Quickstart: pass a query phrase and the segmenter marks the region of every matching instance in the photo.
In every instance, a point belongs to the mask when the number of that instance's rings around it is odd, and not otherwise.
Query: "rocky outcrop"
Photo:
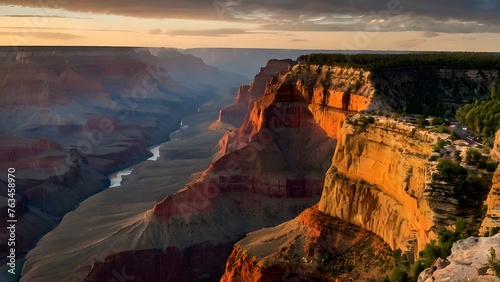
[[[494,173],[492,179],[492,185],[490,191],[486,200],[484,204],[487,208],[486,215],[482,222],[480,230],[480,234],[484,234],[486,232],[490,233],[493,228],[500,228],[500,165]],[[493,147],[491,151],[491,157],[496,161],[500,161],[500,131],[497,131],[496,138]]]
[[[498,131],[496,135],[496,137],[494,142],[493,147],[490,154],[493,160],[494,159],[496,161],[500,161],[500,131]]]
[[[393,248],[408,249],[408,240],[417,239],[416,245],[420,249],[435,236],[433,217],[434,213],[426,199],[425,195],[430,176],[427,159],[431,152],[431,146],[436,137],[402,124],[385,119],[380,119],[374,124],[363,130],[363,126],[355,125],[355,120],[345,124],[342,130],[342,138],[338,140],[332,163],[332,167],[326,175],[325,184],[319,207],[320,211],[355,224],[371,231],[382,237]]]
[[[225,108],[220,111],[218,121],[224,123],[229,124],[236,128],[242,125],[244,120],[245,115],[247,112],[250,105],[249,93],[250,85],[242,85],[238,90],[236,101],[235,103]]]
[[[232,152],[246,145],[251,138],[265,125],[269,128],[278,129],[284,126],[291,127],[301,127],[305,121],[312,120],[316,123],[326,132],[327,136],[335,140],[339,138],[340,130],[346,117],[367,108],[370,100],[374,93],[374,87],[369,85],[368,72],[360,70],[350,69],[344,72],[344,68],[333,68],[325,66],[307,66],[298,64],[294,66],[284,77],[276,73],[266,85],[262,81],[264,75],[259,76],[260,83],[254,83],[250,91],[250,97],[255,96],[261,91],[274,94],[275,96],[263,95],[262,99],[256,101],[247,113],[243,124],[239,129],[224,136],[219,143],[222,155]],[[364,78],[363,82],[357,83],[357,79],[351,79],[352,74]],[[357,94],[352,91],[354,84],[359,84]],[[267,124],[263,124],[263,120],[267,120]],[[262,115],[266,112],[267,116]]]
[[[500,277],[496,276],[491,264],[487,261],[491,256],[490,250],[494,248],[496,255],[496,262],[498,265],[498,251],[500,248],[500,234],[490,237],[471,237],[455,242],[451,250],[451,255],[444,260],[438,258],[431,268],[424,270],[418,278],[418,282],[445,281],[455,282],[468,281],[500,281]]]
[[[297,218],[277,226],[249,233],[245,238],[236,244],[226,264],[226,272],[220,281],[286,281],[290,280],[311,281],[344,281],[353,280],[360,281],[370,279],[381,279],[388,274],[392,266],[393,260],[389,246],[374,234],[354,225],[322,213],[314,206],[301,213]]]
[[[273,76],[278,73],[282,74],[288,72],[295,63],[291,60],[270,60],[264,68],[263,66],[255,77],[251,85],[244,85],[239,88],[235,103],[221,110],[219,116],[219,121],[223,123],[227,123],[232,125],[236,128],[240,127],[243,124],[245,116],[251,108],[254,101],[255,101],[263,96],[267,86]]]

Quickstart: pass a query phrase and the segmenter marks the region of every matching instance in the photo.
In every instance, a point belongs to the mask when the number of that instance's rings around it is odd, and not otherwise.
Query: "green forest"
[[[462,69],[493,69],[500,70],[500,58],[499,54],[487,53],[459,52],[436,52],[424,53],[414,52],[416,53],[400,54],[325,54],[320,53],[300,56],[297,61],[304,63],[336,65],[373,69],[380,68],[415,67],[444,67]]]
[[[474,103],[468,104],[457,110],[456,117],[459,122],[466,125],[476,133],[481,135],[486,138],[491,137],[500,129],[500,82],[497,82],[495,86],[492,88],[490,98],[482,101],[477,101]]]

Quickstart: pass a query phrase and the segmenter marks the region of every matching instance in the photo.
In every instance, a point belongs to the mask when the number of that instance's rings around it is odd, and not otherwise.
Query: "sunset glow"
[[[496,19],[481,17],[498,8],[498,4],[492,0],[488,9],[479,9],[469,15],[461,14],[466,7],[456,7],[450,10],[448,15],[438,15],[430,11],[421,11],[413,6],[405,10],[404,1],[391,1],[385,6],[366,8],[356,10],[330,5],[331,11],[316,11],[314,5],[305,7],[302,14],[298,8],[284,4],[261,6],[245,6],[245,1],[216,1],[207,6],[205,15],[196,9],[168,13],[169,2],[154,11],[150,7],[142,9],[125,4],[119,9],[107,10],[92,6],[92,1],[80,6],[74,0],[58,5],[57,9],[41,6],[36,3],[25,6],[6,5],[11,1],[1,1],[0,18],[0,44],[15,46],[34,45],[105,46],[149,46],[182,48],[205,47],[231,47],[296,49],[403,50],[498,51],[500,39],[500,29]],[[160,12],[162,8],[165,12],[163,17]]]

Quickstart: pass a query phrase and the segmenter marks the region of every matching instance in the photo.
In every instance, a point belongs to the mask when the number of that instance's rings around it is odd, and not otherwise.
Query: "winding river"
[[[131,166],[118,172],[117,172],[110,175],[109,178],[111,182],[110,187],[113,187],[120,186],[122,181],[122,177],[126,175],[128,175],[132,172],[134,165]],[[158,145],[154,145],[147,149],[154,155],[147,159],[149,161],[156,161],[159,157],[160,156],[159,149],[164,143]],[[181,131],[187,130],[188,126],[189,125],[184,125],[182,120],[181,120],[179,129],[173,132],[169,135],[171,141],[172,140],[172,135],[174,134]],[[166,141],[166,142],[170,142],[170,141]]]

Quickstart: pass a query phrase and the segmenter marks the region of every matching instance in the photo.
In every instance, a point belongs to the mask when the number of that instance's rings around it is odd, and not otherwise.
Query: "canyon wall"
[[[419,249],[436,236],[433,219],[434,214],[424,196],[430,177],[428,159],[432,149],[432,144],[438,138],[416,128],[385,119],[380,119],[373,125],[368,126],[365,130],[360,126],[347,122],[342,129],[342,137],[338,141],[331,168],[326,176],[322,198],[319,204],[319,210],[328,214],[342,219],[374,232],[383,238],[394,249],[408,249],[408,240],[417,239]]]
[[[411,256],[436,236],[436,230],[454,221],[458,203],[435,188],[440,184],[431,182],[436,164],[428,160],[438,135],[380,116],[371,122],[368,116],[357,113],[401,110],[416,111],[413,99],[422,94],[421,106],[433,103],[451,93],[445,86],[456,77],[459,85],[464,78],[470,90],[489,86],[494,73],[478,78],[466,71],[427,70],[426,76],[413,75],[418,70],[373,70],[321,65],[297,64],[288,60],[270,62],[256,77],[253,85],[241,87],[235,104],[219,113],[219,123],[231,123],[233,130],[221,139],[217,159],[204,172],[192,175],[189,182],[161,195],[161,199],[142,202],[131,199],[134,205],[141,206],[141,212],[119,222],[119,230],[98,238],[95,246],[82,247],[61,272],[49,274],[55,279],[110,277],[110,272],[120,268],[131,269],[135,263],[146,268],[134,271],[134,278],[145,280],[151,272],[160,268],[162,280],[173,281],[172,271],[188,280],[197,277],[216,280],[224,267],[210,264],[190,264],[191,256],[211,258],[213,254],[242,239],[246,233],[266,227],[279,226],[248,237],[236,245],[228,260],[236,264],[226,265],[225,281],[259,275],[263,278],[285,274],[291,277],[317,278],[323,260],[339,254],[343,247],[358,246],[359,252],[348,261],[355,264],[369,245],[358,245],[358,239],[369,238],[379,250],[388,250],[379,237],[394,249],[401,248]],[[55,258],[43,253],[51,247],[46,243],[30,253],[23,272],[24,281],[48,275],[43,266],[54,267],[64,258]],[[182,273],[159,266],[166,258],[159,252],[172,254],[184,269]],[[345,277],[371,278],[388,271],[381,262],[373,275],[351,274]],[[309,209],[304,213],[311,219],[292,219],[319,201],[318,210]],[[327,263],[325,271],[334,271],[341,261],[333,259]],[[465,100],[460,98],[445,103],[448,111]],[[293,267],[285,266],[291,261],[278,247],[289,248]],[[141,179],[140,186],[146,193],[148,180]],[[280,237],[265,232],[282,234],[288,243],[284,245]],[[350,227],[344,222],[356,224],[366,231]],[[308,254],[298,259],[293,257],[294,252]],[[290,245],[302,246],[305,239],[307,251]],[[99,248],[99,255],[93,256],[90,250]],[[279,258],[264,266],[267,258]],[[437,88],[439,93],[427,92],[431,88]],[[48,238],[52,243],[57,241],[55,235]],[[387,257],[384,251],[376,259]],[[64,226],[56,234],[63,234]],[[471,91],[478,97],[482,93]],[[259,255],[265,249],[266,256]]]
[[[372,122],[365,115],[353,115],[357,110],[375,113],[401,111],[430,114],[434,111],[453,112],[472,97],[484,97],[498,75],[495,71],[460,70],[427,68],[423,70],[413,68],[369,70],[305,64],[299,64],[294,67],[277,91],[281,95],[308,103],[313,119],[336,143],[332,165],[326,173],[322,195],[318,207],[319,212],[359,226],[378,235],[393,249],[401,249],[412,261],[428,242],[436,238],[438,229],[450,227],[459,216],[469,217],[473,215],[468,211],[464,211],[454,197],[452,185],[443,181],[435,181],[432,176],[437,173],[437,162],[429,161],[434,145],[439,138],[445,139],[449,136],[418,129],[413,125],[377,115]],[[286,251],[295,244],[303,245],[305,241],[298,237],[291,239],[282,234],[281,225],[272,229],[249,233],[246,238],[236,244],[226,266],[225,281],[243,280],[256,275],[259,281],[290,274],[307,279],[311,273],[321,276],[324,265],[316,265],[306,257],[303,262],[285,261],[276,262],[272,259],[286,257]],[[328,262],[328,267],[339,267],[343,272],[349,267],[342,267],[340,262]],[[295,224],[299,217],[284,224]],[[250,132],[241,127],[240,132]],[[383,270],[378,264],[374,269]],[[303,213],[312,212],[312,208]],[[362,263],[361,259],[354,264]]]
[[[488,207],[480,229],[480,234],[484,234],[486,232],[491,232],[493,228],[500,228],[500,165],[494,173],[492,179],[492,184],[491,189],[486,200],[484,204]],[[498,131],[495,139],[493,147],[491,151],[491,155],[492,159],[496,161],[500,161],[500,131]]]
[[[50,141],[44,138],[32,139],[0,135],[0,169],[5,172],[10,168],[15,169],[15,193],[13,197],[16,201],[16,251],[21,254],[29,251],[40,237],[55,227],[61,218],[68,212],[73,210],[77,204],[87,197],[103,190],[109,186],[109,179],[100,174],[89,167],[87,159],[76,151],[66,153],[59,144]],[[5,200],[0,207],[2,220],[1,227],[7,228],[7,198],[12,197],[7,192],[7,174],[0,176],[0,197]],[[7,237],[0,239],[0,254],[5,258],[8,252]]]

